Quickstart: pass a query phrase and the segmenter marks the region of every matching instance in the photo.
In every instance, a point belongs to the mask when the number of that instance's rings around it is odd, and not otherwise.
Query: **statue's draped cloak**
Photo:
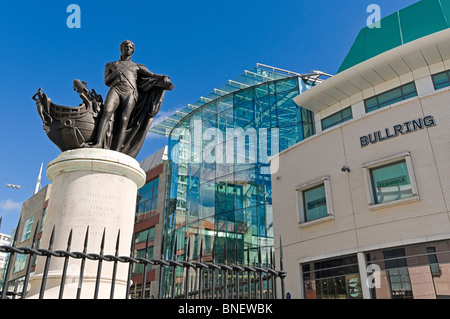
[[[143,145],[154,118],[159,111],[161,107],[164,95],[166,89],[170,89],[166,83],[170,83],[167,78],[147,77],[139,77],[138,82],[138,99],[131,115],[127,128],[125,140],[123,146],[118,150],[132,157],[136,157]],[[114,116],[116,119],[120,119],[119,109]],[[106,142],[109,144],[114,142],[114,132],[112,132],[112,141]],[[107,136],[111,135],[108,131]]]

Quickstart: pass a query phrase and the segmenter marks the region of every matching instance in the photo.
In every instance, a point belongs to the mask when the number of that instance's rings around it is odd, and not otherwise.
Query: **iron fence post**
[[[96,278],[96,282],[94,292],[94,299],[98,299],[98,297],[100,282],[102,269],[102,265],[103,259],[102,259],[104,252],[105,237],[105,233],[106,229],[104,229],[103,233],[100,247],[100,251],[98,263],[97,273]]]
[[[88,239],[89,235],[89,226],[88,226],[86,231],[84,243],[82,260],[81,262],[79,280],[77,290],[77,295],[76,299],[80,299],[81,295],[82,284],[83,280],[86,258],[85,256],[87,252]]]
[[[51,258],[51,253],[48,253],[47,255],[43,273],[39,296],[39,299],[43,299],[45,293],[45,289],[47,280],[48,274]],[[53,226],[53,227],[49,242],[49,246],[48,251],[51,252],[53,248],[54,239],[55,231],[55,226]]]
[[[59,299],[63,299],[63,297],[65,285],[67,271],[69,259],[69,255],[67,254],[65,257],[63,268],[63,273],[62,271],[61,279],[59,295]],[[71,228],[69,235],[66,250],[68,252],[70,252],[71,248],[72,238],[73,234],[73,230]]]
[[[131,282],[131,278],[134,262],[133,263],[134,257],[134,249],[135,245],[134,234],[132,235],[132,239],[130,251],[130,260],[129,264],[127,280],[126,289],[126,294],[125,299],[129,299]]]
[[[12,269],[12,265],[14,260],[15,252],[11,251],[10,255],[9,253],[9,258],[7,268],[5,273],[4,282],[2,290],[1,299],[6,299],[6,295],[7,293],[10,275]],[[17,226],[12,245],[14,248],[17,244],[18,231],[20,224],[21,220],[20,218]]]
[[[281,235],[280,238],[280,271],[282,272],[284,271],[283,258],[283,249]],[[280,275],[281,283],[281,287],[282,299],[285,299],[285,290],[284,279],[284,275],[282,274]]]
[[[110,299],[114,299],[115,288],[115,284],[117,271],[117,265],[118,263],[117,258],[114,262],[113,268],[113,272],[111,282],[110,295]],[[115,257],[118,258],[119,256],[119,252],[120,234],[120,229],[119,229],[116,241],[115,253]]]
[[[32,252],[31,251],[28,260],[28,262],[23,287],[21,294],[21,298],[24,299],[26,295],[27,291],[27,288],[29,280],[30,275],[31,267],[33,260],[34,253]],[[36,246],[37,236],[38,229],[39,225],[39,221],[38,220],[36,226],[31,247],[34,250]]]

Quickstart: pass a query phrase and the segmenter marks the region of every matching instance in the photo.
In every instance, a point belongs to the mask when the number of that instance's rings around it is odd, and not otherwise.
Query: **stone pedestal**
[[[63,152],[47,166],[47,176],[53,183],[45,220],[43,233],[40,243],[40,248],[48,248],[52,228],[55,226],[55,237],[53,250],[66,250],[69,233],[74,232],[70,252],[83,252],[86,231],[89,225],[87,253],[99,254],[103,232],[105,231],[105,240],[104,255],[115,255],[117,236],[120,230],[119,256],[129,256],[133,232],[137,190],[145,184],[145,174],[136,160],[122,153],[100,149],[78,149]],[[64,258],[52,257],[50,265],[44,298],[58,298],[64,262]],[[81,298],[93,299],[98,265],[97,261],[86,260],[81,291]],[[81,260],[70,258],[63,298],[76,298]],[[102,274],[98,298],[110,298],[110,292],[113,263],[104,261],[102,267]],[[30,280],[30,289],[27,298],[38,298],[45,261],[45,257],[38,257],[35,274]],[[125,298],[126,283],[128,272],[128,264],[119,262],[114,294],[116,298]]]

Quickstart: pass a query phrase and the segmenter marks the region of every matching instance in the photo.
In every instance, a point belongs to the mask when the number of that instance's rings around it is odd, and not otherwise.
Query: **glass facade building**
[[[228,88],[214,91],[220,95],[210,99],[204,99],[202,105],[194,108],[176,123],[169,133],[169,164],[168,173],[169,183],[166,199],[164,234],[166,257],[171,259],[175,250],[177,259],[185,259],[188,237],[191,249],[188,256],[195,259],[200,255],[200,246],[206,261],[214,249],[215,262],[224,262],[225,255],[230,262],[246,263],[248,250],[252,261],[256,258],[257,246],[273,248],[274,241],[273,234],[272,200],[271,179],[269,157],[314,134],[314,120],[311,112],[298,106],[293,102],[293,98],[315,84],[298,74],[285,73],[256,66],[235,81],[229,81]]]

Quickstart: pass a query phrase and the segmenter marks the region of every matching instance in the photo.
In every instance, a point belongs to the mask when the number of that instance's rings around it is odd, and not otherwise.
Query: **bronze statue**
[[[133,42],[126,40],[120,46],[121,56],[120,60],[106,64],[105,69],[105,83],[110,89],[103,104],[103,98],[93,90],[89,91],[86,83],[78,80],[74,80],[74,88],[80,96],[83,102],[78,108],[55,105],[40,88],[33,98],[36,102],[39,114],[44,124],[44,128],[49,138],[63,151],[71,149],[87,147],[109,149],[124,153],[135,158],[142,147],[149,129],[155,116],[159,112],[166,90],[172,90],[174,86],[168,76],[155,74],[150,71],[143,65],[132,62],[131,58],[135,48]]]

